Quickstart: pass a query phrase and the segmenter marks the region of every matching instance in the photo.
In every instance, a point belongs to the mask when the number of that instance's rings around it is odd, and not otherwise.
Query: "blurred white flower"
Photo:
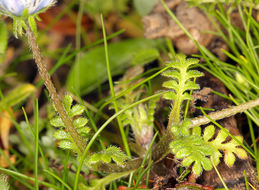
[[[57,1],[55,0],[0,0],[0,12],[9,16],[13,16],[20,17],[22,16],[25,9],[27,9],[29,15],[32,15],[42,10],[43,9],[48,7],[52,5]]]

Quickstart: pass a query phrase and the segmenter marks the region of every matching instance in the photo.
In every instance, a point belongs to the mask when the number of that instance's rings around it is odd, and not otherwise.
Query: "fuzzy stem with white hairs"
[[[70,134],[74,142],[80,151],[81,152],[83,152],[86,146],[82,138],[78,133],[71,120],[65,110],[60,99],[59,95],[58,95],[53,83],[52,82],[49,74],[43,60],[41,56],[40,50],[36,42],[36,39],[32,30],[29,24],[26,24],[26,32],[29,44],[30,47],[37,66],[38,67],[38,71],[40,75],[43,80],[46,87],[50,95],[50,97],[57,111],[63,122],[66,127],[67,132]]]

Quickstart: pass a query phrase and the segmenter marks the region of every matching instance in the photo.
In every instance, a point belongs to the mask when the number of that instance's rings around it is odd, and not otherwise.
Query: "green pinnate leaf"
[[[177,82],[175,80],[172,80],[164,82],[162,86],[167,88],[172,89],[176,91],[178,91],[178,86],[179,86]]]
[[[182,166],[187,167],[188,167],[195,161],[192,156],[191,156],[184,158],[182,162]]]
[[[189,126],[191,125],[191,121],[190,120],[187,120],[183,121],[181,126],[180,127],[180,131],[182,135],[187,136],[188,135],[189,136],[191,132]]]
[[[127,157],[119,148],[114,146],[110,146],[106,151],[110,154],[113,160],[119,165],[124,165],[124,161],[128,158]]]
[[[59,130],[55,132],[53,136],[58,140],[67,139],[71,139],[71,136],[64,130]]]
[[[108,155],[107,152],[103,154],[102,153],[101,160],[106,163],[110,163],[112,161],[112,157],[109,153]]]
[[[109,163],[113,160],[116,164],[123,166],[125,161],[127,158],[127,156],[118,148],[114,146],[111,146],[106,149],[98,153],[93,154],[90,158],[88,162],[90,164],[96,164],[101,161],[105,163]]]
[[[180,128],[180,130],[181,134],[185,136],[189,136],[190,134],[190,130],[188,126],[184,125],[183,124]]]
[[[72,117],[79,115],[83,113],[85,109],[84,106],[80,105],[76,105],[72,107],[71,111]]]
[[[188,80],[192,78],[196,78],[204,76],[205,75],[201,72],[196,70],[189,70],[187,73],[186,79]]]
[[[209,141],[213,136],[215,132],[215,127],[213,125],[209,125],[209,126],[205,128],[204,132],[203,137],[205,141]]]
[[[192,65],[196,64],[200,61],[199,60],[194,58],[190,58],[186,59],[186,56],[182,56],[181,60],[182,58],[182,62],[184,62],[186,66],[187,64],[188,66],[188,67]]]
[[[198,127],[194,127],[192,130],[192,135],[201,136],[201,128],[197,126]]]
[[[171,132],[172,132],[174,136],[178,136],[180,133],[179,126],[175,125],[174,124],[171,128]],[[171,142],[174,143],[175,143],[175,141]],[[172,146],[174,146],[173,144]]]
[[[213,164],[214,162],[215,167],[216,166],[220,163],[220,159],[222,156],[222,155],[219,151],[215,151],[213,155],[210,156],[212,157],[210,157]]]
[[[199,176],[200,176],[203,170],[201,163],[198,161],[196,161],[193,166],[192,169],[192,173],[193,171],[194,175],[198,177]]]
[[[215,140],[214,141],[215,144],[220,144],[225,141],[228,135],[225,131],[221,130],[220,130]]]
[[[182,148],[178,151],[177,152],[175,155],[178,159],[182,159],[188,156],[192,153],[191,147],[184,147]]]
[[[169,77],[175,79],[177,79],[179,81],[181,75],[180,74],[178,70],[167,70],[163,72],[162,75],[162,76]]]
[[[75,150],[76,148],[73,143],[69,140],[63,140],[58,143],[59,147],[64,149]]]
[[[82,135],[88,135],[90,131],[90,128],[88,127],[83,127],[79,129],[78,128],[78,132]]]
[[[213,155],[213,154],[215,150],[214,151],[213,147],[210,146],[203,143],[202,144],[202,145],[197,147],[196,150],[203,154],[204,155]]]
[[[90,130],[86,125],[88,121],[87,119],[80,116],[80,114],[84,112],[84,107],[80,105],[78,105],[72,106],[73,100],[71,96],[67,94],[68,95],[65,95],[62,101],[64,107],[69,117],[72,121],[73,122],[73,126],[77,129],[78,134],[81,136],[84,143],[87,143],[89,139],[89,132]],[[58,142],[60,148],[68,149],[72,150],[78,154],[79,155],[82,153],[79,148],[77,144],[74,141],[71,136],[68,132],[64,130],[65,125],[60,117],[56,117],[50,120],[50,124],[61,129],[57,130],[54,134],[54,137],[58,140],[60,140],[59,144]],[[75,119],[74,116],[78,116]]]
[[[183,86],[183,91],[189,90],[193,90],[201,88],[199,86],[199,85],[192,81],[187,81],[184,87]]]
[[[205,158],[201,160],[201,164],[204,169],[204,170],[208,171],[212,169],[212,167],[213,167],[211,162],[210,159],[209,159],[205,157]]]
[[[171,100],[176,98],[176,94],[174,92],[170,91],[166,93],[163,95],[163,98],[168,99],[166,100]]]
[[[85,118],[78,118],[73,121],[73,125],[77,128],[79,128],[84,127],[87,123],[89,121]]]
[[[236,154],[238,158],[239,157],[241,159],[247,159],[248,158],[247,155],[246,151],[244,149],[240,148],[235,148],[234,152],[235,154],[235,156]]]
[[[180,138],[180,139],[175,140],[170,143],[170,148],[171,150],[174,154],[178,152],[177,151],[181,149],[181,148],[185,146],[182,144],[183,140],[183,139]]]
[[[56,117],[50,120],[51,125],[55,126],[56,127],[65,127],[65,126],[61,118],[60,117]]]
[[[188,120],[187,121],[183,121],[181,126],[175,125],[172,126],[171,130],[175,136],[175,140],[170,143],[170,147],[171,151],[177,159],[182,159],[182,165],[189,168],[193,163],[192,170],[193,174],[197,177],[201,174],[203,169],[208,171],[212,169],[212,162],[215,166],[218,165],[222,156],[222,152],[224,152],[224,161],[228,167],[232,167],[236,159],[235,156],[236,156],[242,159],[247,159],[246,151],[239,147],[241,142],[242,144],[243,140],[242,136],[237,136],[233,139],[227,141],[228,134],[225,130],[220,130],[216,136],[215,133],[215,127],[212,125],[206,127],[203,133],[203,136],[201,136],[201,127],[194,127],[189,134],[182,131],[189,129],[190,124]]]
[[[214,153],[211,157],[211,159],[216,166],[219,162],[220,157],[222,157],[221,153],[218,151],[220,150],[224,152],[224,160],[227,166],[229,167],[233,166],[233,165],[235,161],[235,153],[236,155],[236,156],[242,159],[247,159],[247,154],[243,149],[239,147],[240,145],[241,144],[238,144],[243,142],[243,138],[240,136],[235,136],[235,139],[231,139],[230,141],[226,142],[226,139],[228,136],[227,132],[223,130],[220,130],[214,140],[210,141],[209,141],[213,136],[215,132],[215,128],[213,126],[209,126],[205,129],[204,134],[204,141],[209,145],[215,149]]]
[[[71,108],[73,100],[72,96],[71,96],[67,94],[66,94],[63,99],[63,104],[66,111],[67,111],[68,113]]]
[[[192,166],[192,171],[196,176],[200,175],[203,169],[208,170],[212,169],[212,165],[209,158],[214,155],[216,150],[211,146],[207,144],[201,136],[201,131],[200,127],[197,127],[193,129],[191,133],[187,134],[186,132],[185,136],[182,132],[177,136],[176,135],[176,140],[172,141],[170,144],[170,148],[172,152],[173,153],[174,153],[176,158],[179,159],[183,159],[182,164],[183,166],[187,167],[194,163],[193,168]],[[185,128],[189,130],[190,132],[189,126],[190,122],[191,121],[187,120],[182,123],[182,126],[179,127],[181,130]],[[176,128],[175,130],[178,128],[174,126]]]
[[[169,68],[169,71],[163,72],[165,73],[161,74],[172,79],[171,80],[164,82],[162,86],[166,88],[172,90],[173,88],[173,92],[165,94],[164,98],[173,100],[174,101],[173,108],[170,114],[169,115],[169,124],[170,128],[173,123],[179,123],[180,121],[180,115],[182,103],[185,100],[191,100],[192,98],[190,94],[189,93],[190,90],[199,89],[199,85],[192,81],[190,81],[194,78],[202,76],[203,75],[199,72],[190,70],[190,66],[198,63],[199,61],[196,59],[186,59],[186,55],[177,55],[175,59],[171,62],[167,64]]]
[[[228,167],[232,167],[235,161],[235,155],[231,152],[228,151],[224,152],[224,161]]]
[[[181,97],[182,100],[192,100],[193,98],[189,93],[185,92]]]
[[[88,162],[91,166],[91,164],[95,164],[101,161],[102,154],[98,153],[95,153],[91,155],[88,159]]]

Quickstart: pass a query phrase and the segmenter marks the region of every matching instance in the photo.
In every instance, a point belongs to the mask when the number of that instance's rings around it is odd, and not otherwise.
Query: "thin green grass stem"
[[[70,188],[69,185],[66,183],[59,177],[53,173],[47,170],[44,170],[45,172],[52,176],[56,179],[63,185],[67,188],[67,189],[72,190],[71,186]]]
[[[21,173],[17,172],[7,169],[0,167],[0,171],[1,171],[10,175],[16,176],[21,178],[27,180],[34,182],[35,182],[35,178],[27,176]],[[56,186],[52,184],[39,180],[38,179],[38,183],[47,187],[53,188],[59,190],[59,187]]]
[[[229,189],[224,181],[224,180],[219,172],[217,168],[212,161],[213,168],[215,169],[215,170],[217,174],[220,179],[220,180],[222,183],[225,189],[225,190],[229,190]]]
[[[80,0],[79,3],[79,9],[76,20],[76,50],[80,50],[81,46],[81,31],[82,27],[81,25],[82,23],[82,19],[84,7],[84,0]],[[79,88],[80,82],[79,76],[80,68],[79,60],[80,62],[81,53],[79,53],[76,55],[75,66],[75,70],[76,74],[75,75],[75,88],[79,90],[79,94],[80,92],[80,86]]]
[[[172,58],[176,56],[176,53],[174,49],[172,41],[168,38],[166,38],[166,44],[169,50],[169,51],[171,54],[170,58],[172,59]]]
[[[38,101],[36,98],[34,105],[35,103],[34,107],[34,111],[35,127],[35,141],[34,158],[34,171],[35,181],[35,185],[34,183],[35,190],[38,190],[39,189],[38,178],[38,160],[39,144],[39,116],[38,109],[39,109],[38,105]]]
[[[115,96],[114,88],[113,86],[113,82],[110,69],[110,65],[108,51],[108,47],[107,43],[106,34],[103,17],[101,14],[101,19],[103,34],[104,43],[105,53],[106,63],[107,67],[107,71],[109,82],[110,89],[112,97],[114,98]],[[122,139],[125,151],[129,158],[131,158],[131,154],[130,150],[125,133],[123,127],[120,117],[118,115],[117,120],[118,124]],[[113,101],[115,112],[116,113],[118,113],[118,106],[116,100]]]
[[[9,159],[5,153],[4,153],[2,149],[0,149],[0,153],[1,155],[8,164],[9,166],[7,167],[9,167],[13,170],[18,172],[18,171],[15,166],[11,163],[10,158]]]
[[[62,180],[66,183],[68,180],[68,175],[69,169],[68,171],[68,166],[70,155],[70,151],[67,151],[66,160],[65,158],[64,164],[64,168]],[[66,189],[65,188],[65,186],[63,183],[61,189],[62,190]]]
[[[244,171],[244,177],[246,188],[246,190],[250,190],[249,189],[248,181],[245,169]]]
[[[31,125],[30,124],[26,113],[24,108],[22,106],[22,110],[25,118],[25,121],[27,125],[30,130],[30,131],[33,136],[35,140],[36,138],[36,131],[34,132]],[[38,144],[38,148],[41,156],[43,160],[44,165],[46,169],[49,169],[49,165],[45,155],[39,143]],[[53,178],[49,177],[51,176],[46,176],[51,182],[55,182],[53,180]],[[30,145],[29,148],[31,149]],[[36,143],[35,141],[34,143]],[[32,154],[32,151],[31,152]],[[35,155],[35,152],[34,153]]]

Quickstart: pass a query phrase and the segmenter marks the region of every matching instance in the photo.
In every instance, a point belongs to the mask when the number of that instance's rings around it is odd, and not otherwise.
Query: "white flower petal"
[[[1,8],[6,12],[4,13],[9,13],[16,16],[21,16],[24,10],[24,6],[23,2],[22,2],[19,0],[1,0],[0,3]]]
[[[29,14],[31,15],[49,6],[53,5],[56,1],[57,0],[0,0],[0,11],[6,14],[10,15],[19,16],[17,17],[22,16],[23,13],[25,9],[27,9]]]
[[[34,6],[37,8],[31,13],[34,14],[36,12],[41,10],[44,9],[44,8],[54,4],[56,1],[57,0],[38,0],[37,6]]]

